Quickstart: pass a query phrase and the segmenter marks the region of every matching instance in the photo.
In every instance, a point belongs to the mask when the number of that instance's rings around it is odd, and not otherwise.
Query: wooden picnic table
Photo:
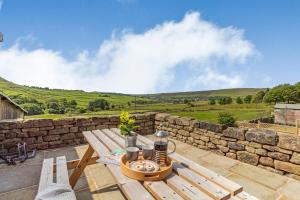
[[[190,200],[209,200],[213,199],[218,200],[228,200],[226,199],[238,200],[242,199],[247,200],[255,200],[256,198],[243,191],[243,187],[232,181],[176,153],[170,154],[170,156],[174,162],[173,165],[173,173],[164,180],[152,182],[148,181],[139,181],[129,178],[121,173],[119,165],[107,164],[106,166],[113,176],[122,192],[129,200],[150,200],[155,199],[164,200],[168,199],[179,200],[185,199]],[[107,156],[111,151],[116,149],[125,148],[124,136],[122,136],[117,128],[110,128],[112,129],[107,129],[88,131],[84,131],[83,134],[89,145],[83,157],[79,160],[72,161],[67,163],[68,168],[75,168],[69,179],[70,185],[74,188],[85,167],[91,164],[95,164],[97,159],[102,156]],[[137,145],[150,145],[154,142],[144,136],[138,135]],[[93,157],[94,151],[99,156]]]

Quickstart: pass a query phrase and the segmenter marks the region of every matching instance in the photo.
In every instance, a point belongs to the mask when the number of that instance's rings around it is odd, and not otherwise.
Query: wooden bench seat
[[[39,193],[44,190],[55,181],[52,179],[54,178],[53,173],[54,175],[54,159],[52,158],[47,158],[49,159],[44,159],[39,183],[38,192]],[[61,156],[56,158],[56,183],[59,184],[70,185],[69,182],[69,178],[67,165],[66,158],[65,156]],[[63,199],[67,200],[75,200],[76,198],[74,191],[73,193],[68,193],[70,194]]]

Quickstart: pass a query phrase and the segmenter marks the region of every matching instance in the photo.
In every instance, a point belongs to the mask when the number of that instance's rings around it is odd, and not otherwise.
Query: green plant
[[[44,113],[42,109],[38,104],[30,103],[24,103],[26,104],[22,104],[22,107],[27,111],[27,115],[35,115],[42,114]]]
[[[215,99],[209,99],[209,100],[208,104],[211,105],[215,105],[216,103]]]
[[[107,100],[103,99],[97,99],[90,101],[88,104],[87,110],[88,109],[90,111],[96,111],[105,110],[109,110],[110,106],[109,107],[109,102]]]
[[[243,104],[242,98],[241,97],[237,97],[236,102],[238,104]]]
[[[252,95],[247,95],[244,99],[244,103],[249,104],[251,103],[252,99]]]
[[[226,125],[230,127],[234,126],[234,125],[236,121],[235,117],[231,114],[227,112],[222,112],[218,114],[218,122],[221,124]]]
[[[138,128],[140,127],[133,124],[135,124],[135,120],[131,117],[130,117],[128,112],[122,112],[120,115],[120,121],[119,128],[120,130],[122,135],[127,136],[131,136],[133,131]]]

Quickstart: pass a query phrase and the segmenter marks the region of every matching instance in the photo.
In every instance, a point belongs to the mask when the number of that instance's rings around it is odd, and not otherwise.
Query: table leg
[[[76,167],[70,177],[69,180],[71,187],[74,188],[83,171],[87,165],[92,156],[94,152],[94,150],[90,144],[88,147],[88,148]]]

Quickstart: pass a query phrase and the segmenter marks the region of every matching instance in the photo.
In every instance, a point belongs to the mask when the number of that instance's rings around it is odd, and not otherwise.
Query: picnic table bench
[[[225,200],[229,199],[236,200],[256,200],[256,198],[243,191],[243,187],[232,181],[196,163],[176,153],[174,153],[169,155],[174,162],[173,165],[173,173],[164,180],[152,182],[148,181],[143,182],[132,179],[122,174],[120,167],[116,165],[108,164],[107,167],[116,181],[120,189],[126,197],[131,200],[148,200],[157,199],[162,200],[169,199],[180,200],[184,199],[193,200]],[[74,188],[80,176],[87,165],[94,164],[99,157],[109,155],[111,151],[116,149],[125,148],[124,136],[122,136],[117,128],[110,128],[112,129],[107,129],[88,131],[84,131],[83,134],[89,145],[84,155],[80,160],[72,161],[67,163],[68,168],[73,168],[74,170],[69,179],[71,187]],[[138,135],[137,145],[153,145],[153,141],[143,136]],[[94,151],[99,156],[93,157]]]

